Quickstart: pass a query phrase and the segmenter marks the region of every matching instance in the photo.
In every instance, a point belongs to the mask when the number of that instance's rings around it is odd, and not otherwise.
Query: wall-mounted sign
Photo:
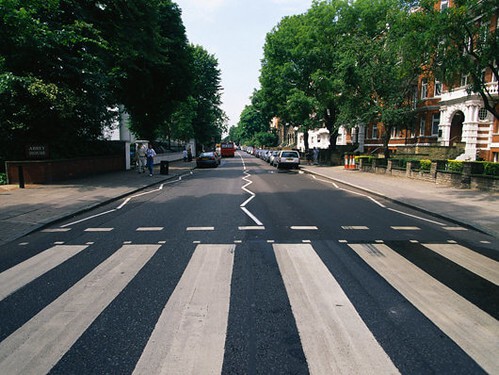
[[[34,159],[48,159],[49,157],[49,152],[48,145],[29,145],[27,146],[26,147],[26,157],[31,160]]]

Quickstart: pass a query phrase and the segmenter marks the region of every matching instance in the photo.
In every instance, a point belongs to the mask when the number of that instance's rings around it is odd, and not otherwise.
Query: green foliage
[[[254,136],[249,140],[249,144],[253,145],[257,147],[267,147],[269,148],[278,146],[278,138],[276,134],[275,133],[267,132],[261,132],[254,134]]]
[[[0,173],[0,185],[4,185],[7,184],[7,180],[6,173]]]
[[[428,159],[422,159],[418,162],[420,163],[420,170],[423,171],[429,171],[431,168],[432,161]]]
[[[265,111],[291,125],[300,126],[305,130],[325,125],[334,140],[340,125],[353,127],[363,122],[384,121],[386,132],[383,139],[388,144],[391,128],[395,126],[403,126],[411,122],[414,114],[412,97],[421,69],[421,44],[419,40],[421,24],[420,20],[411,18],[404,1],[392,0],[379,1],[359,0],[353,2],[346,0],[314,1],[310,10],[305,14],[285,18],[267,35],[264,51],[260,80],[262,95],[266,104]],[[411,33],[406,32],[409,25]]]
[[[464,165],[462,161],[450,160],[448,160],[446,170],[450,171],[451,172],[461,173],[463,170]]]
[[[499,45],[499,34],[489,22],[497,22],[497,4],[490,0],[485,1],[471,0],[457,0],[452,2],[452,6],[443,11],[436,9],[433,5],[435,1],[425,0],[421,2],[423,11],[419,12],[419,16],[428,27],[424,34],[428,36],[426,40],[426,49],[432,58],[427,60],[428,66],[437,77],[451,88],[462,86],[461,77],[467,75],[466,89],[469,93],[474,92],[479,94],[487,110],[499,119],[498,105],[499,101],[496,95],[488,90],[487,81],[490,77],[486,78],[483,73],[495,75],[496,82],[499,78],[497,59],[497,53]]]
[[[0,116],[0,156],[20,154],[26,142],[59,142],[67,146],[101,137],[103,129],[112,126],[118,113],[114,108],[123,103],[131,117],[133,130],[141,137],[154,139],[158,130],[180,102],[185,101],[192,92],[192,53],[189,49],[178,6],[169,0],[143,0],[87,2],[51,0],[39,1],[1,0],[0,5]]]
[[[495,162],[485,162],[484,170],[484,174],[487,175],[498,177],[499,177],[499,163]]]

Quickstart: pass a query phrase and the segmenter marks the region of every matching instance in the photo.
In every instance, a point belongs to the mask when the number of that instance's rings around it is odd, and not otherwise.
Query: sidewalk
[[[449,220],[459,225],[475,228],[499,239],[499,194],[490,192],[455,188],[407,178],[390,176],[353,170],[345,170],[343,166],[336,167],[322,166],[301,166],[303,171],[351,186],[433,215]]]
[[[149,176],[149,173],[138,174],[136,170],[123,171],[101,174],[85,178],[70,180],[51,185],[26,185],[26,189],[21,189],[16,185],[0,185],[0,245],[14,240],[54,222],[91,209],[160,183],[187,173],[195,167],[195,161],[187,162],[172,160],[169,164],[169,175],[160,175],[160,166],[156,164],[153,177]]]

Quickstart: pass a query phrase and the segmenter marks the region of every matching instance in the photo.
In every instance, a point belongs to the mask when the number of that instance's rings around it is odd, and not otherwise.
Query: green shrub
[[[7,180],[6,175],[5,173],[0,173],[0,185],[4,185],[7,184]]]
[[[446,169],[451,172],[461,173],[463,170],[463,163],[462,161],[452,160],[448,160],[447,163],[447,167]]]
[[[487,175],[495,176],[499,177],[499,163],[495,162],[485,162],[484,170],[484,174]]]
[[[355,162],[357,164],[359,164],[360,160],[364,161],[362,162],[364,163],[371,164],[374,158],[373,156],[365,155],[357,155],[359,156],[354,156]]]
[[[421,159],[420,162],[420,170],[423,171],[428,171],[430,170],[432,161],[428,159]]]

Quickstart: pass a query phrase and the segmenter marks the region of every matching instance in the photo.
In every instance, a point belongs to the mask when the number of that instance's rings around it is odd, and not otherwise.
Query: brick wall
[[[107,156],[60,160],[28,161],[10,161],[6,162],[6,168],[8,183],[13,184],[19,183],[19,167],[22,167],[25,184],[49,184],[58,181],[81,177],[107,172],[125,170],[125,161],[123,156],[118,155],[116,156]]]

